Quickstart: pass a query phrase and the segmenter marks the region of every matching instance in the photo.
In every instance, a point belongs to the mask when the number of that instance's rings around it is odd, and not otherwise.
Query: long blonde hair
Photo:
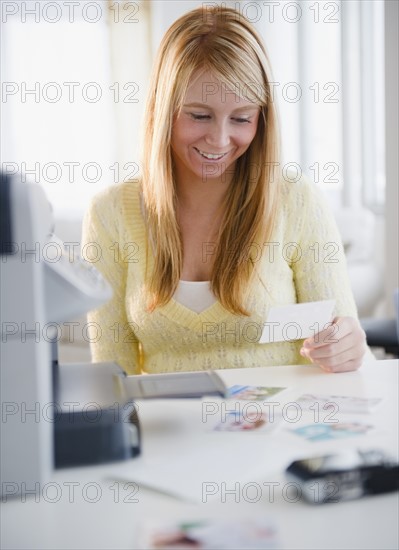
[[[236,167],[225,202],[223,218],[219,232],[211,278],[211,289],[224,308],[234,314],[249,315],[244,306],[244,301],[254,273],[254,262],[250,251],[253,243],[269,241],[273,227],[278,197],[277,167],[279,162],[279,141],[277,116],[270,85],[272,80],[268,57],[259,36],[248,20],[233,8],[202,6],[185,14],[171,25],[163,38],[154,64],[144,116],[141,158],[142,176],[141,183],[149,234],[154,248],[154,269],[147,278],[148,310],[164,305],[171,299],[178,285],[183,265],[182,239],[176,215],[176,188],[170,142],[174,116],[180,112],[192,75],[198,70],[207,70],[234,89],[240,89],[240,97],[248,98],[244,91],[250,91],[252,101],[261,107],[256,135],[249,148],[236,162]]]

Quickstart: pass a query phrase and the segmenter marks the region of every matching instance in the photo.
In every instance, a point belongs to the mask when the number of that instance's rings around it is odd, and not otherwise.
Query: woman
[[[152,74],[144,122],[141,181],[113,186],[96,196],[85,219],[83,237],[86,251],[95,250],[95,258],[87,254],[113,286],[113,300],[88,315],[98,337],[92,343],[93,360],[115,360],[130,374],[259,366],[313,362],[325,370],[337,372],[357,369],[367,348],[348,281],[342,244],[332,216],[321,193],[303,179],[296,181],[282,177],[276,112],[270,87],[272,80],[268,59],[260,38],[247,20],[232,8],[210,7],[192,10],[175,22],[163,38]],[[312,339],[258,344],[271,306],[325,299],[336,300],[334,324],[330,327],[317,329]]]

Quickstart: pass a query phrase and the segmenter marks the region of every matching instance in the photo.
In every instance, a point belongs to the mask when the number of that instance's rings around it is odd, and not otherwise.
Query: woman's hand
[[[362,365],[362,359],[365,354],[367,349],[366,336],[357,319],[350,317],[336,317],[333,321],[332,325],[318,333],[313,337],[306,339],[300,351],[301,355],[309,359],[324,370],[330,372],[341,372],[357,370]]]

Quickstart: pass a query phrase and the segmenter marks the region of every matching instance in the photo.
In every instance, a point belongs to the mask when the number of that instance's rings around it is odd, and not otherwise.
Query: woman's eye
[[[200,114],[190,113],[190,116],[195,120],[206,120],[211,118],[211,116],[209,115]],[[242,123],[248,123],[252,122],[248,119],[242,118],[237,117],[239,118],[233,118],[231,119],[235,122]]]
[[[192,113],[191,112],[191,117],[195,120],[202,120],[210,118],[210,116],[208,115],[200,115]]]

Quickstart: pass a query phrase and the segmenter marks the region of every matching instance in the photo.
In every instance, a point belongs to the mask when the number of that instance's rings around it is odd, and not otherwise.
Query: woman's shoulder
[[[140,181],[129,181],[112,185],[96,193],[92,198],[84,217],[83,224],[84,231],[93,230],[97,232],[104,231],[109,234],[122,235],[129,239],[131,232],[135,229],[137,225],[141,225],[142,218],[140,208]]]
[[[131,180],[124,182],[111,185],[95,194],[92,199],[90,205],[90,209],[94,209],[98,214],[106,213],[112,211],[121,213],[127,207],[139,202],[140,182],[139,180]]]
[[[316,224],[322,232],[322,228],[331,228],[333,224],[332,214],[327,197],[320,186],[311,181],[306,175],[302,174],[298,177],[296,173],[287,173],[279,182],[279,195],[276,216],[277,231],[282,231],[286,239],[295,241],[297,239],[302,238],[307,231]]]
[[[281,175],[279,184],[280,186],[280,193],[283,198],[294,202],[308,199],[315,195],[319,195],[321,191],[316,184],[310,182],[309,178],[303,173],[298,174],[296,171],[288,171]]]
[[[293,214],[297,215],[298,211],[304,213],[310,210],[319,210],[324,211],[329,208],[327,198],[321,187],[313,182],[304,174],[299,175],[294,172],[289,172],[281,177],[279,188],[280,202],[282,209],[288,214]]]

